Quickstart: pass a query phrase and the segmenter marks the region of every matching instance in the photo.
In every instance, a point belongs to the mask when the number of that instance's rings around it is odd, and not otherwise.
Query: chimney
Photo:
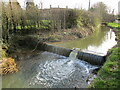
[[[118,13],[120,16],[120,0],[118,3]]]
[[[89,9],[90,11],[90,4],[91,4],[90,0],[89,1],[88,11]]]
[[[68,9],[68,6],[66,6],[66,9]]]
[[[52,5],[50,5],[50,10],[52,7]]]

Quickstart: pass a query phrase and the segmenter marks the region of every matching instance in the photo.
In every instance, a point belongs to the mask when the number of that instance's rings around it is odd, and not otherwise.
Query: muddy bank
[[[61,41],[74,40],[76,39],[85,37],[92,34],[95,30],[94,27],[85,28],[84,26],[84,28],[83,27],[79,28],[69,29],[53,32],[50,32],[46,34],[43,35],[42,33],[40,37],[42,37],[41,40],[42,38],[43,42],[57,42]]]
[[[48,42],[46,43],[55,42],[59,42],[63,41],[76,40],[76,39],[85,37],[92,34],[95,30],[95,28],[91,26],[92,27],[86,28],[85,27],[83,28],[84,27],[71,29],[57,31],[55,32],[40,32],[36,34],[28,35],[22,35],[24,36],[16,35],[12,36],[9,41],[10,43],[9,47],[7,51],[7,53],[9,53],[17,51],[22,51],[24,49],[30,49],[30,50],[35,48],[37,44],[37,43]]]

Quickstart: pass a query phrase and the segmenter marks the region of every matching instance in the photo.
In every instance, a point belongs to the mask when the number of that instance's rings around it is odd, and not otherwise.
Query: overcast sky
[[[61,7],[65,8],[67,6],[70,8],[82,8],[80,7],[87,9],[88,9],[89,0],[34,0],[35,3],[38,4],[41,2],[43,2],[43,8],[49,8],[51,4],[53,8],[54,7],[58,7],[58,4],[60,8]],[[118,11],[118,3],[120,0],[91,0],[91,6],[96,3],[99,2],[104,2],[108,7],[109,8],[112,10],[115,9],[115,13],[119,12]],[[25,0],[17,0],[20,4],[23,8],[25,4],[24,5]],[[8,0],[4,0],[2,1],[6,1]]]

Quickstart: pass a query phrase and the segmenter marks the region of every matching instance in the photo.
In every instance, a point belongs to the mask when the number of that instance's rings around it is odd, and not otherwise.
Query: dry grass
[[[0,60],[0,74],[4,75],[9,73],[13,73],[18,71],[16,64],[14,60],[15,59],[9,58],[2,58],[4,59]]]

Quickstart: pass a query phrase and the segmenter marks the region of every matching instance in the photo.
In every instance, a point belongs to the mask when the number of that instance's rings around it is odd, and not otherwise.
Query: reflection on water
[[[72,41],[65,42],[53,43],[52,44],[57,46],[64,47],[72,49],[73,48],[78,48],[82,49],[82,51],[88,52],[96,54],[96,53],[102,55],[106,55],[106,54],[108,50],[109,49],[113,47],[113,46],[117,44],[117,42],[115,40],[115,33],[112,31],[113,30],[105,27],[102,27],[101,30],[97,30],[96,32],[89,36],[85,38]]]
[[[115,40],[115,34],[116,33],[112,32],[111,28],[109,32],[108,31],[103,42],[98,46],[92,46],[90,45],[87,49],[87,50],[92,51],[96,51],[104,54],[105,56],[107,53],[108,49],[112,48],[116,43],[117,45],[117,42]]]

